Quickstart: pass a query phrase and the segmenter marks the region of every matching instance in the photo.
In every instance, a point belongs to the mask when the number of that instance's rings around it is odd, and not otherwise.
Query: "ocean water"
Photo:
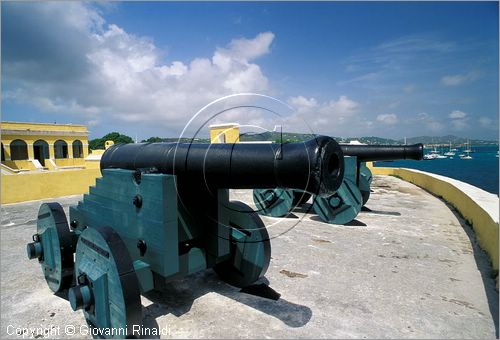
[[[496,156],[498,150],[498,146],[486,147],[472,147],[473,153],[471,153],[473,160],[462,160],[457,156],[461,153],[460,149],[452,159],[441,159],[416,161],[410,160],[402,160],[387,162],[375,162],[374,166],[381,167],[399,167],[412,168],[445,176],[471,184],[491,193],[499,195],[499,160]],[[430,150],[426,149],[426,153]]]

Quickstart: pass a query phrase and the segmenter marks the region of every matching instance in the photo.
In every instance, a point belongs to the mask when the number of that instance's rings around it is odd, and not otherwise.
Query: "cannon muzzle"
[[[344,170],[344,158],[339,144],[329,137],[319,136],[306,142],[279,144],[258,143],[212,144],[178,143],[148,143],[115,145],[107,149],[102,156],[100,164],[101,170],[113,168],[130,169],[152,169],[157,172],[176,175],[183,180],[213,188],[251,189],[256,188],[282,188],[297,189],[323,196],[331,195],[338,189],[342,182]]]
[[[412,145],[403,145],[399,146],[391,145],[359,145],[343,144],[340,146],[345,156],[356,156],[360,162],[379,161],[384,161],[406,159],[420,160],[423,159],[423,144],[419,143]]]

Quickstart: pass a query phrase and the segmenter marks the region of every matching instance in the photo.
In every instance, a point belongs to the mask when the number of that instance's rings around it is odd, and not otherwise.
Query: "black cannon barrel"
[[[382,161],[393,160],[408,159],[419,160],[423,159],[423,144],[419,143],[418,144],[408,145],[362,145],[342,144],[340,145],[342,150],[346,156],[357,156],[359,161],[367,162],[368,161]]]
[[[107,149],[102,156],[100,164],[101,169],[117,168],[128,169],[153,169],[161,173],[172,174],[196,184],[203,184],[210,188],[243,188],[247,189],[258,188],[282,188],[299,189],[323,196],[334,194],[343,180],[344,166],[343,154],[339,144],[329,137],[319,136],[306,142],[281,144],[269,143],[202,144],[190,143],[148,143],[115,145]]]

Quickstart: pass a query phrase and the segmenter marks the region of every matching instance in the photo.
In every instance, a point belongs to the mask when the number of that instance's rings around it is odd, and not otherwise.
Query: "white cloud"
[[[483,127],[487,127],[491,126],[492,123],[493,125],[493,120],[487,117],[481,117],[479,118],[479,122]]]
[[[381,114],[376,117],[376,120],[384,124],[390,125],[394,125],[398,123],[399,121],[399,120],[396,114]]]
[[[459,119],[455,120],[452,120],[452,126],[455,130],[460,131],[461,131],[468,127],[468,125],[466,121],[464,120]]]
[[[464,119],[467,115],[467,113],[457,110],[453,110],[448,116],[449,118],[454,119]]]
[[[329,116],[338,118],[342,119],[343,118],[351,117],[357,113],[359,109],[360,105],[358,102],[354,101],[343,95],[344,96],[340,96],[338,100],[332,100],[330,101],[320,109],[320,112]]]
[[[314,110],[318,108],[318,103],[316,99],[314,98],[310,98],[308,99],[302,96],[296,96],[298,97],[293,97],[289,98],[289,103],[297,112],[302,113],[306,113],[314,109]]]
[[[455,86],[460,85],[466,82],[476,80],[479,76],[478,72],[474,71],[466,74],[446,75],[441,78],[441,83],[446,86]]]
[[[275,36],[272,32],[265,32],[263,33],[259,33],[255,38],[251,39],[242,38],[240,39],[235,39],[231,41],[227,48],[218,48],[215,55],[219,55],[226,56],[233,59],[238,59],[244,61],[249,61],[266,54],[270,52],[270,47],[273,40]]]
[[[468,122],[467,124],[468,118],[468,114],[462,111],[457,110],[453,110],[448,116],[451,120],[451,125],[453,129],[457,131],[461,131],[467,128],[468,126]]]
[[[417,126],[424,125],[426,130],[429,130],[434,133],[442,132],[444,127],[444,125],[426,112],[421,112],[416,115],[417,118],[416,121]]]
[[[165,62],[165,55],[152,39],[131,34],[115,24],[108,25],[96,9],[92,6],[79,3],[37,3],[22,5],[23,11],[19,10],[20,22],[9,21],[6,25],[8,34],[16,37],[15,41],[9,39],[9,45],[2,46],[11,53],[4,60],[3,71],[12,85],[7,97],[18,102],[29,103],[42,111],[68,113],[86,116],[86,121],[93,122],[101,116],[128,122],[138,122],[156,126],[182,127],[194,113],[209,102],[226,95],[239,92],[255,92],[266,93],[268,89],[268,80],[254,60],[270,52],[274,36],[273,32],[262,32],[251,38],[232,39],[226,46],[215,48],[212,56],[195,58],[190,61],[173,60]],[[22,41],[31,41],[34,37],[40,40],[40,45],[29,53],[24,51]],[[61,75],[51,75],[50,70],[62,68],[65,79],[60,79]],[[18,10],[17,6],[9,6],[6,10]]]
[[[478,121],[481,127],[489,130],[496,131],[499,129],[499,124],[498,117],[495,119],[483,116],[478,119]]]
[[[337,100],[332,100],[324,102],[320,102],[314,98],[306,98],[302,96],[292,97],[288,98],[288,104],[297,112],[289,119],[290,125],[299,130],[306,124],[313,130],[312,132],[339,136],[345,134],[345,129],[348,125],[355,129],[361,128],[365,128],[366,126],[361,127],[360,121],[363,120],[358,116],[361,105],[357,102],[342,94]]]

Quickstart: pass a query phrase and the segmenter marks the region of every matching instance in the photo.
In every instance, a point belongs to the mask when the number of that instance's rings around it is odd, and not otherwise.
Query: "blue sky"
[[[254,92],[272,96],[293,107],[279,121],[262,112],[235,110],[210,122],[234,121],[268,129],[279,123],[287,131],[314,132],[338,136],[370,135],[397,138],[425,135],[435,136],[450,134],[472,138],[498,139],[498,2],[415,2],[227,3],[173,3],[151,2],[94,4],[90,3],[10,3],[2,2],[2,120],[29,121],[87,124],[94,138],[116,129],[140,139],[152,136],[177,136],[196,112],[206,104],[221,97],[242,92]]]

